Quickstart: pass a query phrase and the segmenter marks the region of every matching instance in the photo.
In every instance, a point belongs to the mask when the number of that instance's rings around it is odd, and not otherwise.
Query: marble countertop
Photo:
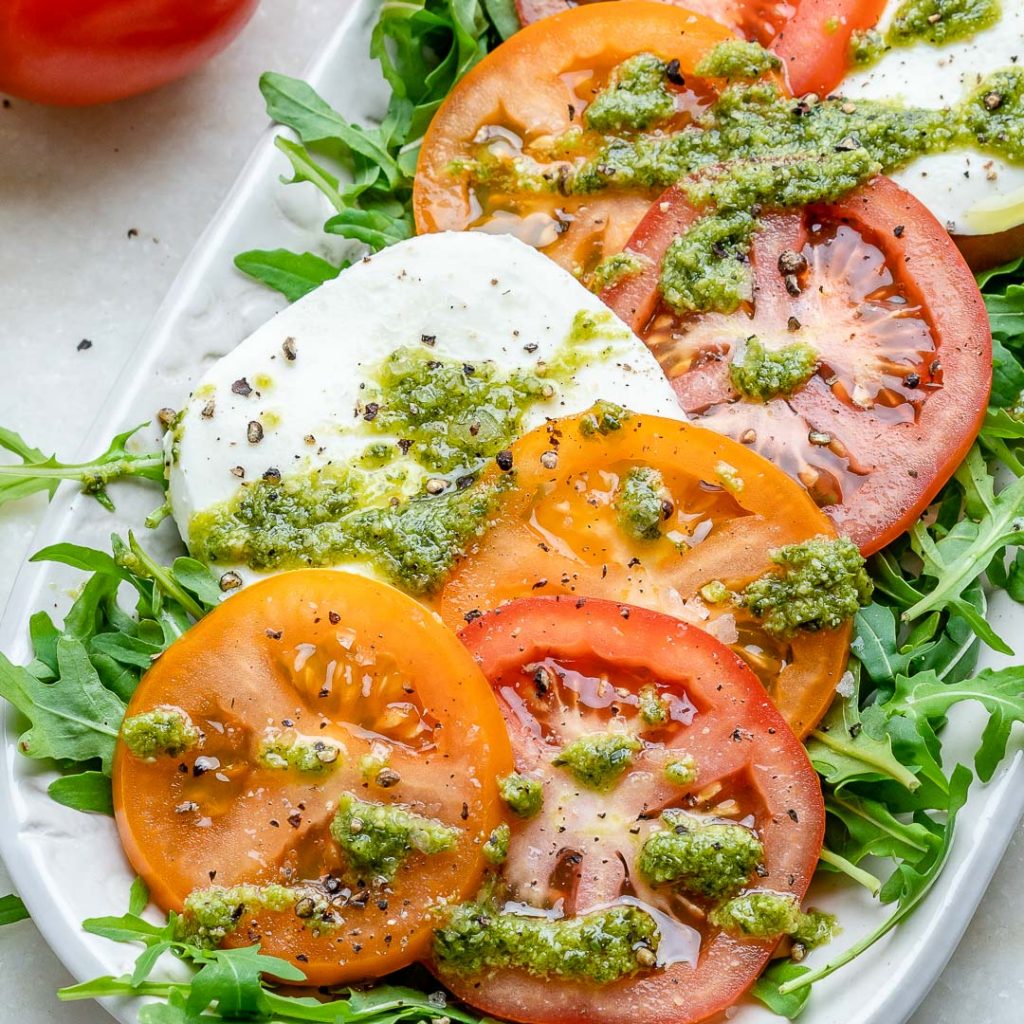
[[[43,449],[71,456],[188,253],[219,204],[266,123],[256,83],[260,71],[270,68],[298,75],[339,16],[344,0],[276,0],[263,4],[240,38],[218,59],[194,77],[150,95],[103,108],[76,110],[46,109],[15,101],[0,110],[0,355],[0,421]],[[1024,832],[1019,831],[956,955],[910,1024],[1018,1024],[1024,995],[1020,922],[1024,914]],[[29,921],[0,929],[0,974],[5,980],[5,1017],[20,1024],[103,1024],[112,1018],[93,1004],[60,1004],[52,993],[71,980]],[[43,501],[30,499],[0,510],[0,610],[31,544]],[[0,894],[12,886],[0,865]]]

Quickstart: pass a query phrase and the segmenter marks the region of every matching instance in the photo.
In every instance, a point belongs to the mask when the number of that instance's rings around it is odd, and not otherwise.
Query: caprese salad
[[[107,553],[63,543],[37,554],[91,573],[61,627],[40,611],[30,619],[34,661],[17,667],[0,654],[0,691],[27,722],[19,750],[53,764],[52,798],[81,812],[110,813],[137,880],[127,914],[85,921],[87,932],[143,946],[133,973],[64,989],[63,999],[147,995],[142,1024],[224,1020],[368,1022],[407,1020],[699,1024],[752,997],[789,1020],[802,1011],[814,983],[843,967],[914,911],[944,867],[971,779],[991,779],[1024,712],[1024,666],[975,671],[980,647],[1014,654],[985,618],[993,589],[1024,601],[1024,129],[1023,8],[1014,0],[693,0],[689,3],[423,0],[383,5],[372,43],[393,96],[378,126],[351,125],[304,83],[268,73],[261,84],[296,181],[317,187],[331,209],[322,252],[249,251],[236,264],[294,302],[197,376],[179,408],[162,410],[163,450],[139,451],[129,430],[89,464],[63,464],[5,430],[0,443],[21,461],[0,469],[0,503],[71,479],[112,509],[108,487],[121,477],[148,480],[165,494],[146,526],[172,520],[188,553],[162,566],[133,529]],[[865,888],[892,910],[871,934],[843,934],[843,920],[807,897],[816,870]],[[967,700],[989,712],[973,768],[942,766],[942,734],[950,708]],[[197,969],[161,980],[168,955]]]

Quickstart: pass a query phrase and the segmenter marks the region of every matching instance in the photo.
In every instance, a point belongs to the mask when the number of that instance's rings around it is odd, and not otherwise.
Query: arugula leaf
[[[92,496],[111,512],[115,508],[106,491],[107,485],[116,479],[136,477],[164,484],[164,458],[162,452],[135,453],[128,450],[127,444],[131,437],[148,424],[143,424],[115,436],[105,452],[88,462],[75,464],[59,462],[55,455],[46,456],[39,450],[30,446],[14,432],[0,428],[0,446],[19,456],[22,462],[15,465],[0,465],[0,505],[39,492],[46,492],[51,499],[62,479],[79,481],[83,492]]]
[[[885,707],[886,714],[899,714],[926,719],[943,717],[951,706],[964,701],[980,702],[989,713],[990,718],[975,758],[976,769],[982,781],[988,781],[1004,755],[1013,722],[1024,722],[1024,666],[1012,666],[1000,670],[986,669],[970,679],[952,684],[943,681],[933,672],[920,673],[910,677],[898,676],[895,694]]]
[[[993,374],[990,404],[997,408],[1013,407],[1017,404],[1024,389],[1024,368],[1014,353],[1002,343],[999,338],[994,336],[992,344]],[[1024,305],[1020,314],[1024,318]]]
[[[119,726],[126,706],[117,696],[103,686],[83,644],[71,636],[63,636],[57,641],[56,653],[60,678],[52,683],[40,681],[25,669],[14,666],[4,655],[0,654],[0,694],[17,708],[31,725],[20,737],[19,746],[22,753],[32,758],[50,758],[80,763],[98,759],[105,773],[109,773]]]
[[[957,815],[966,800],[972,777],[970,770],[961,765],[957,765],[950,779],[950,800],[945,824],[942,828],[939,840],[929,852],[917,862],[901,862],[887,884],[889,896],[898,904],[895,912],[876,929],[820,968],[783,982],[777,989],[781,995],[793,994],[828,976],[854,959],[889,932],[919,906],[945,865],[952,843]]]
[[[98,771],[86,771],[76,774],[63,776],[53,781],[49,786],[47,791],[49,796],[58,803],[76,810],[105,814],[113,817],[114,811],[110,777]]]
[[[784,959],[772,962],[756,981],[751,989],[751,994],[769,1008],[773,1013],[790,1020],[796,1019],[803,1010],[810,995],[810,987],[805,987],[784,995],[779,989],[782,984],[799,978],[808,973],[809,968]]]
[[[348,264],[337,266],[312,253],[293,253],[284,249],[269,250],[252,250],[236,255],[234,262],[236,267],[250,276],[262,281],[283,294],[290,302],[294,302],[326,281],[335,278]]]
[[[912,791],[920,785],[915,775],[893,755],[890,738],[879,729],[877,736],[862,720],[859,704],[859,666],[852,666],[851,691],[847,697],[838,696],[826,716],[811,733],[805,745],[813,765],[820,775],[838,791],[848,782],[853,781],[892,779]]]
[[[11,894],[0,897],[0,926],[8,925],[24,920],[29,919],[30,915],[22,900],[16,895]]]
[[[931,833],[922,824],[901,822],[882,802],[865,797],[832,794],[826,798],[826,811],[844,825],[847,838],[840,850],[841,855],[856,865],[865,857],[872,856],[901,860],[918,859],[929,852],[933,845]]]
[[[431,118],[459,79],[493,47],[520,27],[512,0],[412,0],[398,4],[384,4],[371,36],[370,56],[377,60],[392,93],[386,115],[378,126],[355,125],[332,107],[305,82],[270,71],[259,80],[269,114],[277,123],[292,130],[299,141],[279,137],[275,142],[290,163],[293,177],[285,182],[313,184],[328,200],[335,211],[323,229],[375,251],[412,236],[414,229],[411,205],[413,180],[420,144]],[[297,254],[279,250],[251,250],[236,257],[236,267],[294,300],[337,273],[336,268],[310,253]]]

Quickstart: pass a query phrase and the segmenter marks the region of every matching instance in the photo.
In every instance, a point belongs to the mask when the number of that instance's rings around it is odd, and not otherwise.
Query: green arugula
[[[46,455],[40,450],[31,446],[15,432],[0,427],[0,447],[18,456],[22,462],[12,465],[0,465],[0,506],[42,491],[51,499],[62,480],[78,481],[83,492],[92,496],[108,510],[113,511],[114,506],[105,488],[114,480],[134,477],[164,484],[164,458],[161,452],[131,452],[127,446],[131,437],[148,424],[143,424],[115,436],[104,453],[85,463],[65,463],[58,461],[55,455]]]
[[[378,62],[392,94],[384,119],[373,128],[353,123],[336,111],[305,82],[269,71],[259,81],[270,117],[294,133],[299,142],[280,136],[275,142],[290,164],[292,175],[286,183],[310,183],[326,197],[335,212],[324,224],[324,231],[377,250],[413,236],[414,230],[411,206],[413,180],[420,144],[431,118],[458,80],[497,44],[519,28],[512,0],[414,0],[383,6],[371,38],[370,56]],[[251,250],[235,257],[235,265],[243,272],[277,290],[293,301],[344,269],[315,254],[274,250]]]
[[[22,900],[16,895],[11,894],[0,897],[0,927],[28,919],[30,915]]]
[[[169,644],[218,603],[221,595],[217,580],[204,566],[190,558],[177,558],[170,568],[159,565],[130,534],[127,544],[116,534],[112,539],[112,554],[72,544],[53,545],[36,553],[31,560],[58,562],[91,573],[59,629],[45,612],[36,613],[29,622],[34,659],[26,666],[16,666],[0,653],[0,695],[10,702],[28,723],[19,740],[19,750],[28,757],[50,759],[68,773],[51,783],[49,794],[60,803],[84,811],[111,813],[110,772],[114,748],[124,710],[143,672]],[[123,584],[133,589],[136,599],[134,610],[122,608],[119,595]]]

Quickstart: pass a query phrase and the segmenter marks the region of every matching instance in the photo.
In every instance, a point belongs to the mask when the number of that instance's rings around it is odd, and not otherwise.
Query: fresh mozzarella
[[[849,99],[899,100],[911,106],[935,109],[955,106],[977,87],[986,75],[1024,60],[1024,0],[1005,0],[1000,21],[972,37],[937,47],[924,42],[888,50],[875,64],[847,75],[838,91]],[[918,197],[951,232],[968,235],[992,233],[1024,224],[1024,166],[1013,164],[980,150],[965,148],[919,158],[891,177]],[[877,27],[884,35],[900,5],[900,0],[890,0]]]
[[[580,412],[602,399],[640,412],[683,418],[673,392],[651,353],[597,298],[551,260],[512,237],[469,233],[445,233],[417,237],[362,261],[275,316],[209,369],[187,401],[169,447],[171,508],[186,541],[194,514],[231,499],[247,481],[258,480],[270,469],[284,475],[349,464],[365,451],[369,441],[398,441],[385,435],[368,436],[360,409],[368,378],[387,356],[401,347],[428,347],[435,358],[470,363],[492,360],[501,371],[530,370],[564,352],[580,310],[608,319],[599,341],[572,343],[577,372],[525,411],[524,429],[531,429],[548,419]],[[422,485],[423,471],[408,460],[413,486]]]

